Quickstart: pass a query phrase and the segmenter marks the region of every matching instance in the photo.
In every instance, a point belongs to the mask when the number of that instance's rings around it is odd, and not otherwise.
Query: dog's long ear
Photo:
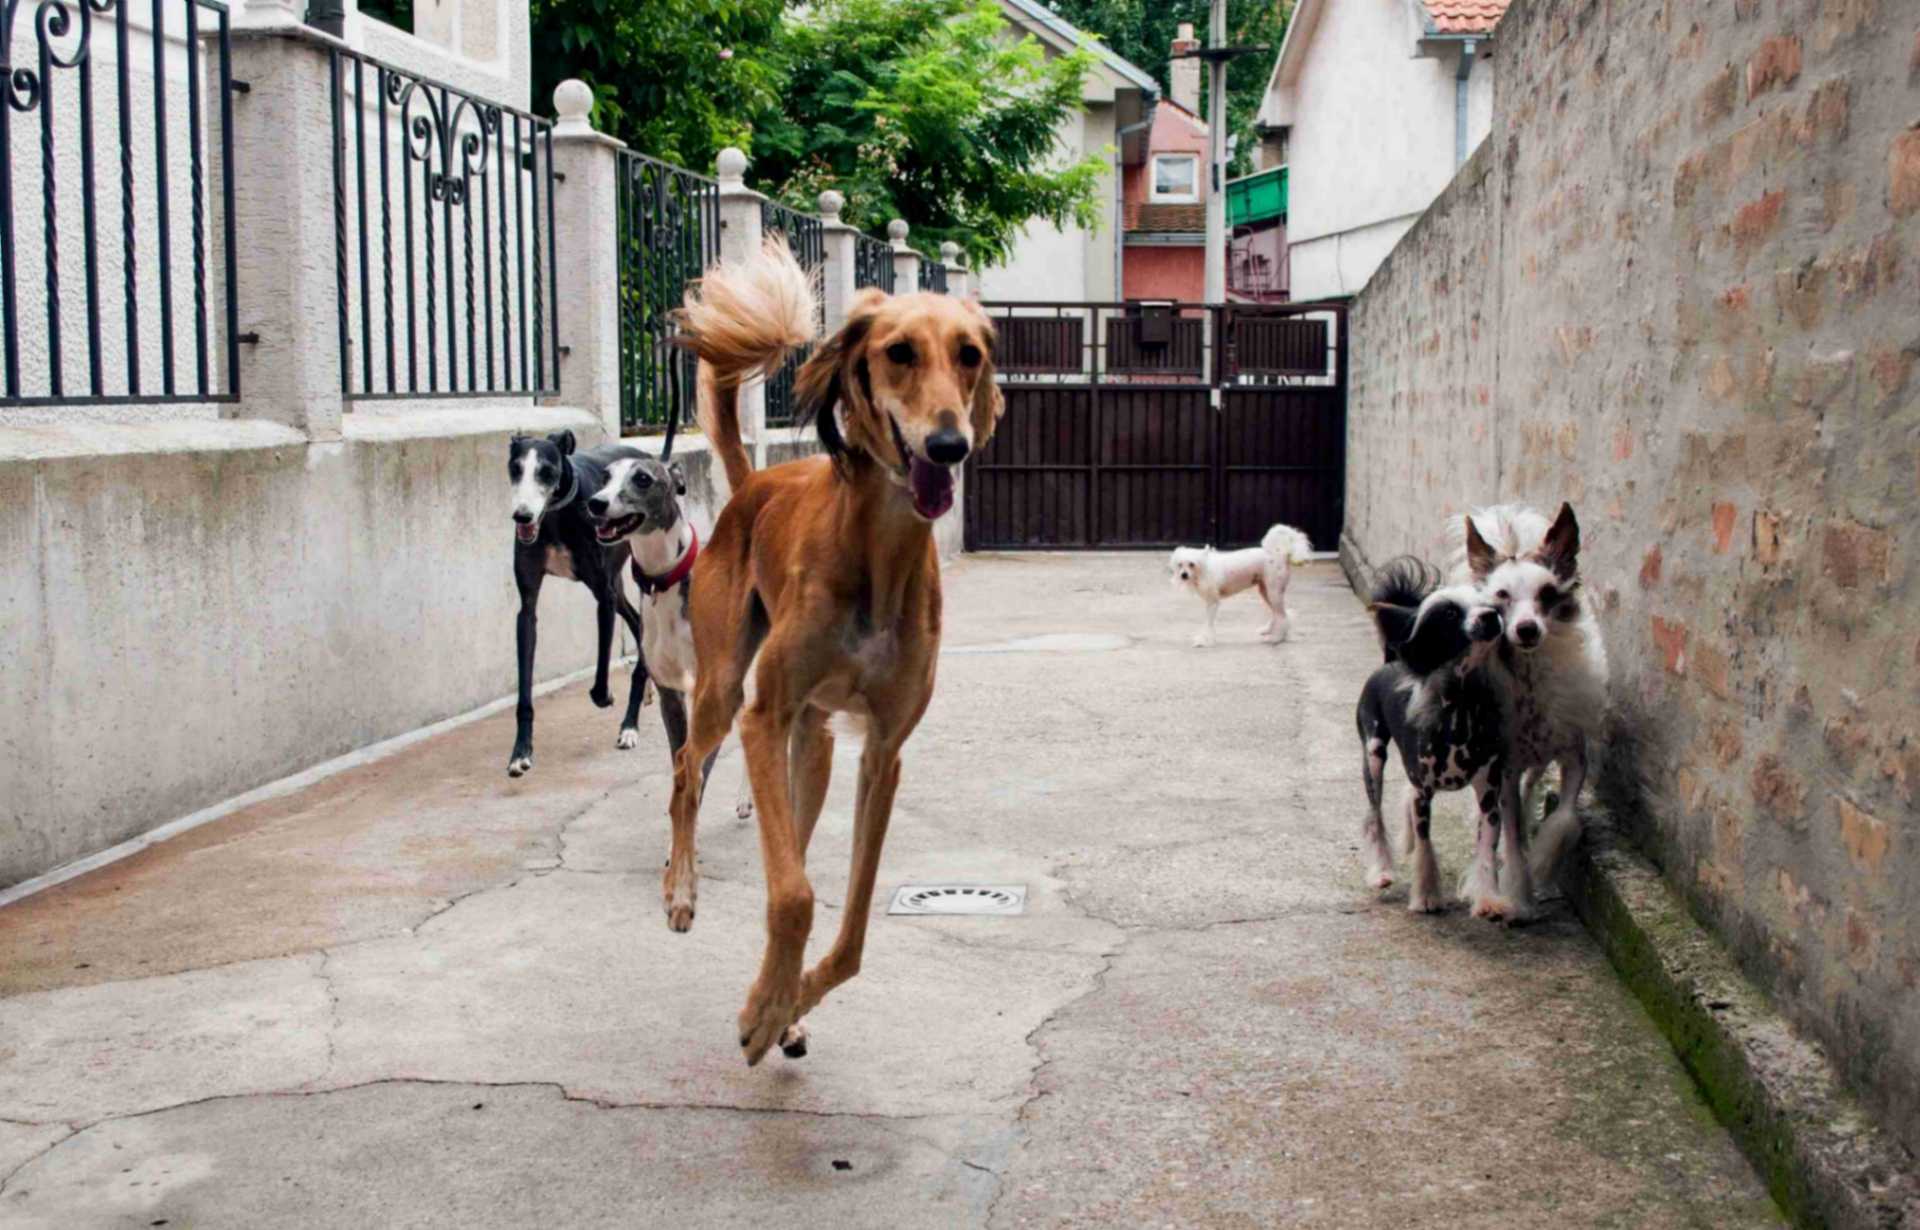
[[[1482,580],[1498,566],[1499,560],[1494,548],[1482,538],[1472,514],[1464,514],[1466,527],[1466,549],[1469,566],[1475,580]]]
[[[997,343],[997,330],[988,314],[975,302],[967,299],[966,305],[979,324],[981,345],[984,355],[973,392],[970,414],[975,450],[983,446],[992,434],[1005,410],[1005,400],[995,377],[994,355]]]
[[[1397,658],[1400,647],[1412,637],[1417,617],[1417,609],[1386,603],[1376,603],[1370,607],[1386,653],[1387,660],[1392,661]]]
[[[558,449],[563,457],[571,455],[575,451],[576,443],[574,432],[564,429],[550,434],[548,438]]]
[[[1577,559],[1579,548],[1579,530],[1573,509],[1569,503],[1563,503],[1553,524],[1534,556],[1543,565],[1549,568],[1561,582],[1571,581],[1578,574]]]
[[[795,377],[795,391],[802,420],[811,414],[824,451],[838,468],[845,468],[854,454],[863,451],[864,440],[849,441],[841,431],[835,408],[845,402],[851,414],[870,419],[872,411],[864,367],[863,345],[878,312],[889,296],[874,287],[857,294],[840,329],[820,344],[800,368]]]
[[[668,465],[667,470],[675,485],[676,495],[684,497],[687,493],[687,486],[685,473],[680,463],[676,461]]]
[[[1428,675],[1447,666],[1467,651],[1471,643],[1466,633],[1460,608],[1450,602],[1441,602],[1428,607],[1423,616],[1414,621],[1410,635],[1398,646],[1399,656],[1408,669],[1419,675]]]

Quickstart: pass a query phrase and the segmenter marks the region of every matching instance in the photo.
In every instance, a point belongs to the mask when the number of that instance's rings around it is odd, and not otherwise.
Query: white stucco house
[[[1034,35],[1051,55],[1066,54],[1083,45],[1094,47],[1098,60],[1083,84],[1083,108],[1063,121],[1059,133],[1059,158],[1063,165],[1093,154],[1109,162],[1109,172],[1103,184],[1099,224],[1092,228],[1058,227],[1040,220],[1027,227],[1008,262],[980,273],[980,297],[990,301],[1117,301],[1123,260],[1122,194],[1123,168],[1140,164],[1146,158],[1159,87],[1153,76],[1091,39],[1037,0],[1000,0],[1002,10],[1016,35]]]
[[[1258,118],[1262,131],[1261,166],[1288,165],[1291,292],[1295,301],[1343,297],[1356,294],[1490,130],[1496,28],[1509,0],[1300,0],[1276,60]]]

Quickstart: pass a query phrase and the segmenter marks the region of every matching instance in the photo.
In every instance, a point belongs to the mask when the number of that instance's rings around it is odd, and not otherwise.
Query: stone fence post
[[[894,219],[888,223],[888,234],[893,253],[895,281],[893,290],[897,294],[912,294],[919,289],[920,254],[907,245],[909,226],[903,219]]]
[[[941,244],[941,259],[947,270],[948,294],[961,298],[969,298],[968,274],[961,262],[961,248],[955,241],[946,241]]]
[[[844,323],[850,303],[857,292],[857,230],[841,220],[841,212],[844,207],[844,197],[837,191],[829,190],[820,194],[818,205],[823,225],[824,261],[821,273],[825,331],[829,336]]]
[[[618,297],[619,289],[619,255],[616,250],[618,156],[625,144],[592,128],[590,116],[594,103],[593,92],[583,81],[568,79],[555,88],[554,159],[558,182],[555,193],[555,249],[564,266],[570,290],[561,323],[560,401],[567,406],[588,410],[602,420],[610,440],[622,434]]]
[[[328,41],[296,24],[232,31],[232,74],[251,87],[233,102],[235,176],[233,224],[241,237],[235,270],[239,333],[258,337],[239,346],[242,396],[231,415],[275,421],[300,430],[316,441],[340,440],[344,406],[335,237],[330,61]]]
[[[723,261],[747,261],[755,258],[761,247],[763,195],[744,186],[744,174],[749,161],[743,151],[731,146],[721,149],[717,159],[721,224],[721,257]],[[757,382],[740,390],[739,404],[743,430],[751,437],[755,469],[766,467],[766,409],[764,384]]]

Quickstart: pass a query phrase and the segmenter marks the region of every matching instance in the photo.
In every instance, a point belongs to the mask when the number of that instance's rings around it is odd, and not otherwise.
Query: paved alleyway
[[[740,765],[729,744],[706,806],[699,918],[689,936],[668,933],[657,901],[669,773],[653,710],[638,752],[613,750],[614,718],[572,687],[541,705],[535,773],[506,779],[510,714],[475,723],[287,798],[254,807],[0,913],[0,1226],[742,1225],[837,1226],[1738,1226],[1775,1224],[1760,1184],[1704,1109],[1656,1031],[1564,908],[1523,931],[1406,914],[1403,886],[1379,902],[1360,886],[1352,702],[1377,653],[1359,607],[1328,563],[1295,581],[1296,640],[1276,650],[1257,643],[1258,603],[1227,606],[1216,650],[1188,648],[1200,609],[1169,590],[1153,555],[970,557],[951,570],[940,691],[908,755],[879,892],[923,880],[1027,883],[1030,912],[1019,919],[874,917],[864,974],[812,1015],[813,1055],[745,1068],[732,1025],[759,951],[763,900],[752,825],[731,813]],[[814,852],[817,950],[840,918],[855,756],[844,741]],[[1448,878],[1464,865],[1468,826],[1457,798],[1438,824]],[[576,601],[549,618],[590,618]]]

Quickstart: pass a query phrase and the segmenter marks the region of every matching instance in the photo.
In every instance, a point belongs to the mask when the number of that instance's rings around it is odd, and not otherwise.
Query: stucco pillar
[[[914,294],[919,287],[920,254],[908,246],[909,226],[903,219],[894,219],[888,223],[888,234],[893,253],[896,294]]]
[[[856,268],[858,232],[840,219],[845,200],[839,192],[827,190],[817,200],[822,221],[825,256],[821,273],[823,302],[826,332],[831,335],[844,322],[853,297],[857,292],[857,272]]]
[[[600,419],[612,440],[621,435],[620,344],[618,310],[619,254],[616,249],[618,153],[625,144],[593,129],[590,119],[594,98],[589,86],[571,78],[555,88],[554,160],[556,173],[554,237],[556,255],[565,270],[569,291],[558,319],[561,350],[559,381],[561,404],[586,410]]]
[[[961,248],[956,242],[946,241],[941,244],[941,259],[947,270],[948,293],[956,297],[965,298],[970,297],[968,274],[961,262]]]
[[[756,258],[762,243],[762,195],[744,186],[744,175],[748,162],[745,153],[734,146],[720,150],[717,160],[721,222],[721,256],[724,261],[748,261]],[[766,468],[765,385],[756,383],[740,390],[739,403],[743,431],[751,438],[755,468]]]
[[[242,400],[228,412],[234,417],[268,419],[299,429],[315,440],[339,440],[344,409],[334,206],[330,60],[327,46],[307,31],[234,31],[232,50],[233,77],[249,82],[249,91],[233,99],[235,223],[239,237],[235,276],[241,335],[258,335],[239,347]]]

